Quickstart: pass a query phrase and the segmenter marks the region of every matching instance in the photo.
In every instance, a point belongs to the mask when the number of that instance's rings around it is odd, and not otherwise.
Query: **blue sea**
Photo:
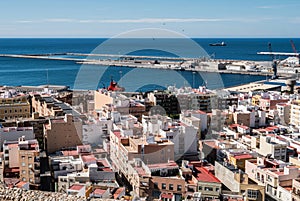
[[[0,57],[0,85],[16,86],[21,85],[42,85],[46,84],[61,85],[66,85],[76,89],[95,89],[108,85],[111,78],[115,80],[128,91],[144,91],[156,89],[163,89],[169,85],[198,87],[206,83],[208,87],[213,89],[237,85],[265,79],[267,78],[264,76],[237,75],[233,74],[203,73],[196,73],[185,71],[177,71],[154,69],[140,69],[125,67],[115,67],[92,65],[82,65],[72,61],[66,61],[16,58]],[[64,53],[68,52],[79,53],[104,53],[121,55],[126,54],[136,55],[163,56],[198,57],[210,56],[217,59],[229,59],[246,60],[267,61],[271,60],[270,56],[262,55],[257,55],[257,52],[264,51],[269,51],[268,47],[268,43],[272,43],[272,50],[278,52],[293,52],[289,38],[275,38],[269,39],[265,38],[241,39],[216,38],[212,39],[188,39],[188,42],[182,42],[183,39],[120,39],[116,40],[104,39],[59,39],[55,38],[47,39],[13,39],[0,39],[0,54],[31,54],[54,53]],[[210,43],[222,42],[223,41],[228,45],[223,47],[215,46],[209,46]],[[300,47],[300,39],[293,39],[296,47]]]

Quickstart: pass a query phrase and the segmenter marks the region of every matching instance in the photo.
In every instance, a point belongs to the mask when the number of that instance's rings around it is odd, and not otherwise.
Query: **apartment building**
[[[266,135],[268,136],[261,135],[257,137],[255,137],[251,136],[252,141],[251,146],[253,148],[255,148],[258,153],[264,156],[269,156],[276,159],[286,161],[287,159],[287,143],[283,141],[282,141],[272,134]]]
[[[283,188],[292,186],[293,179],[299,178],[300,174],[299,168],[295,166],[276,160],[272,159],[260,158],[249,160],[246,161],[246,172],[251,180],[255,181],[259,185],[264,186],[266,190],[266,194],[267,194],[274,199],[278,200],[282,199],[283,193]]]
[[[225,163],[215,162],[215,176],[231,191],[243,196],[245,201],[246,200],[248,201],[252,200],[263,201],[265,200],[265,186],[255,185],[257,184],[252,184],[248,179],[248,175],[244,172],[227,163]]]
[[[221,181],[216,177],[214,175],[214,170],[213,166],[206,164],[197,165],[199,164],[193,166],[193,170],[194,170],[193,176],[196,180],[197,184],[197,188],[196,192],[197,192],[201,193],[201,197],[203,200],[207,200],[219,199],[221,193],[222,185]]]
[[[300,180],[298,177],[297,179],[293,179],[292,184],[292,201],[295,201],[300,200]]]
[[[145,164],[164,163],[170,160],[174,160],[174,143],[165,138],[152,136],[144,137],[126,136],[122,136],[120,130],[114,130],[110,132],[110,157],[113,163],[113,169],[124,174],[126,178],[128,174],[128,169],[127,165],[128,161],[133,160],[133,158],[140,158]]]
[[[150,193],[149,199],[151,200],[165,197],[177,201],[181,200],[181,198],[185,196],[186,192],[185,179],[180,171],[179,167],[174,161],[170,161],[166,163],[159,163],[155,164],[147,165],[151,172],[150,187],[151,190]]]
[[[32,111],[33,113],[36,112],[41,116],[46,117],[56,117],[63,116],[66,114],[72,114],[76,116],[77,116],[81,115],[68,104],[60,101],[48,95],[34,94],[32,97]]]
[[[276,106],[276,111],[277,109],[280,120],[280,124],[285,125],[286,125],[290,124],[291,114],[291,104],[285,103],[278,103]]]
[[[46,149],[48,153],[52,153],[58,151],[62,149],[67,149],[71,147],[75,147],[82,144],[82,121],[81,119],[70,114],[66,114],[64,118],[56,119],[51,119],[49,123],[50,124],[45,124],[44,129],[46,145]]]
[[[30,117],[30,107],[29,96],[21,93],[18,93],[14,90],[6,90],[4,91],[0,91],[0,119],[5,120],[16,120]]]
[[[1,149],[2,151],[2,146],[5,140],[6,141],[17,141],[20,137],[24,136],[26,139],[30,140],[34,139],[34,136],[33,127],[0,127],[0,141]]]
[[[200,110],[206,112],[211,112],[212,109],[214,109],[218,108],[218,95],[209,90],[204,86],[202,86],[197,89],[193,89],[189,87],[185,87],[178,89],[173,87],[169,87],[168,90],[173,94],[176,96],[180,106],[180,110]],[[222,102],[223,103],[224,102],[220,101],[221,104],[223,108]]]
[[[29,182],[31,190],[32,189],[39,189],[40,185],[41,185],[40,178],[40,154],[38,142],[37,140],[25,140],[25,137],[21,137],[18,142],[19,152],[19,160],[20,176],[20,180],[25,182]]]
[[[147,97],[149,101],[153,102],[153,105],[162,107],[164,110],[164,114],[170,115],[174,115],[179,114],[181,110],[180,103],[178,99],[179,97],[177,99],[176,95],[174,95],[164,91],[157,91],[149,93],[148,93]]]
[[[182,111],[180,115],[180,121],[190,126],[193,126],[199,130],[199,135],[200,133],[200,132],[204,132],[207,130],[208,122],[208,118],[207,113],[204,112],[200,110],[185,110],[187,111]]]
[[[40,157],[39,146],[37,140],[25,140],[25,136],[21,136],[17,141],[5,141],[3,145],[4,154],[3,163],[3,174],[4,178],[19,178],[23,182],[29,183],[30,189],[39,189],[40,185]]]
[[[151,172],[147,165],[139,158],[134,158],[133,160],[128,162],[128,178],[127,178],[129,182],[132,186],[134,194],[135,195],[142,198],[146,198],[148,197],[150,193],[150,189],[149,185],[151,177]]]
[[[299,119],[300,113],[300,101],[294,101],[291,103],[290,116],[290,124],[298,128],[299,130],[300,126],[300,117]]]
[[[119,94],[112,92],[104,90],[99,90],[101,91],[95,91],[94,96],[95,111],[97,112],[102,110],[104,113],[109,112],[115,111],[120,113],[122,115],[126,115],[131,114],[141,120],[142,116],[143,115],[147,114],[146,107],[145,105],[138,101],[125,96],[126,95]]]

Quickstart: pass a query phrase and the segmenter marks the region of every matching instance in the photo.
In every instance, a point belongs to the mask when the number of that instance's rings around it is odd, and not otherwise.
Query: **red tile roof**
[[[163,193],[162,195],[161,193],[161,198],[172,199],[173,198],[173,194],[169,193]]]
[[[19,188],[22,188],[26,183],[27,185],[27,182],[21,181],[19,182],[15,185],[15,186]]]
[[[94,155],[82,155],[81,158],[84,163],[86,163],[95,162],[96,164],[96,159]]]
[[[205,144],[210,147],[212,148],[219,149],[221,148],[216,144],[216,141],[204,141],[204,145]]]
[[[98,188],[94,190],[93,193],[94,194],[99,195],[103,195],[106,191],[107,190],[100,189]]]
[[[153,164],[149,164],[148,167],[150,169],[165,168],[171,167],[172,168],[178,168],[178,164],[177,166],[176,162],[172,161],[169,161],[169,163],[165,163]]]
[[[78,191],[85,187],[84,185],[74,184],[68,189],[71,190]]]
[[[109,168],[103,168],[102,170],[105,172],[111,172],[113,171]]]
[[[197,172],[197,178],[195,178],[199,181],[208,182],[217,183],[221,183],[219,179],[217,178],[205,168],[201,167],[195,167],[195,168]]]
[[[264,128],[268,131],[272,131],[280,128],[276,126],[273,126],[271,127]]]
[[[253,158],[253,156],[249,154],[243,154],[241,155],[232,156],[236,159],[249,159]]]
[[[65,156],[78,156],[78,154],[77,150],[68,150],[66,151],[61,151],[64,157]]]
[[[114,194],[114,199],[117,199],[122,192],[126,190],[125,189],[123,186],[122,188],[118,188]]]

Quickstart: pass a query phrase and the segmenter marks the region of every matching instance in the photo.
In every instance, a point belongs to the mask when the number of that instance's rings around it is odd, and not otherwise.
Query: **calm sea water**
[[[237,85],[254,81],[266,79],[266,76],[256,76],[227,74],[205,73],[200,74],[184,71],[170,71],[154,69],[137,69],[125,67],[83,66],[72,61],[64,61],[10,58],[0,57],[0,85],[38,85],[45,84],[66,85],[76,88],[95,89],[104,85],[108,86],[111,77],[116,80],[129,91],[142,91],[165,88],[168,85],[176,85],[177,87],[190,85],[196,87],[207,82],[209,88],[218,88]],[[99,53],[124,54],[129,54],[169,56],[174,54],[174,49],[180,49],[180,54],[193,57],[198,49],[188,48],[182,43],[174,40],[160,39],[163,51],[159,51],[150,48],[152,44],[158,42],[144,39],[120,39],[111,43],[104,39],[0,39],[0,54],[28,54],[51,53],[63,53],[67,52],[88,53],[92,52]],[[290,39],[192,39],[197,43],[206,51],[208,55],[213,55],[219,59],[265,60],[270,60],[270,56],[257,55],[256,53],[260,51],[268,51],[268,43],[271,42],[273,51],[288,52],[292,52],[293,50],[290,44]],[[209,43],[222,42],[223,40],[228,45],[224,47],[215,47],[209,46]],[[300,46],[300,39],[293,39],[296,47]],[[195,54],[200,57],[205,53],[200,51]],[[135,51],[126,52],[127,49]],[[131,49],[127,47],[135,47]]]

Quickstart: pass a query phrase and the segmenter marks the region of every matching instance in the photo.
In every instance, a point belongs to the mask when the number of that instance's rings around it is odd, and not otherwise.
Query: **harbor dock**
[[[20,58],[31,59],[62,60],[60,61],[73,61],[79,64],[86,65],[113,66],[140,68],[147,68],[169,70],[171,70],[201,72],[208,72],[234,74],[261,75],[259,76],[272,76],[273,74],[270,61],[253,61],[231,60],[218,59],[200,58],[184,58],[170,57],[150,56],[128,55],[106,54],[97,54],[75,53],[50,53],[46,54],[33,54],[29,55],[13,54],[0,54],[0,57]],[[278,76],[285,77],[289,77],[300,71],[299,69],[295,70],[295,68],[288,68],[278,68]],[[79,57],[85,57],[83,58],[77,58]]]

